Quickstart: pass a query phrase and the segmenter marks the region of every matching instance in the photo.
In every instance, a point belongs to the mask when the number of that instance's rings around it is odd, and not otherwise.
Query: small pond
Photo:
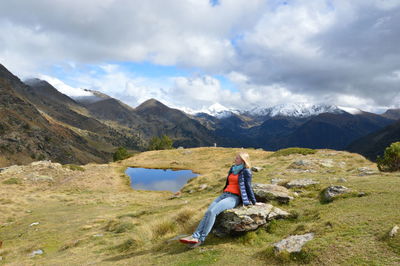
[[[130,178],[131,183],[131,187],[135,189],[150,190],[166,190],[175,192],[180,190],[186,183],[189,179],[198,176],[198,174],[194,173],[190,170],[157,169],[135,168],[129,167],[125,172]]]

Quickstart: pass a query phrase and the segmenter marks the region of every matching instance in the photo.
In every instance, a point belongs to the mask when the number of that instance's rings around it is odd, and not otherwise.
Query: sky
[[[0,1],[0,63],[22,79],[37,77],[71,90],[71,94],[79,93],[78,88],[98,90],[135,107],[149,98],[154,98],[169,106],[189,111],[206,109],[216,103],[228,108],[247,109],[257,106],[266,107],[288,103],[332,104],[357,108],[378,113],[390,108],[400,108],[400,0],[285,0],[211,0],[18,0]]]

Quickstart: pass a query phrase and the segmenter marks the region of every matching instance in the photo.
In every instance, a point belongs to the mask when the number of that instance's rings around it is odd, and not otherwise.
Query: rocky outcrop
[[[275,207],[271,204],[259,203],[259,205],[254,205],[244,206],[237,208],[227,210],[218,215],[215,224],[213,232],[215,235],[220,236],[255,230],[261,226],[266,224],[273,219],[286,218],[290,217],[289,213],[285,211]]]
[[[322,191],[321,196],[322,198],[320,199],[324,202],[330,202],[334,200],[334,198],[339,197],[337,196],[342,195],[350,192],[351,191],[349,188],[342,186],[329,186]]]
[[[287,203],[294,198],[290,195],[290,191],[286,188],[282,186],[274,184],[265,184],[253,183],[253,190],[255,194],[257,201],[265,202],[269,202],[270,201],[275,200],[281,203]]]
[[[312,185],[319,184],[319,182],[311,179],[297,179],[289,182],[285,185],[288,188],[300,188],[307,187]]]
[[[286,251],[290,253],[296,252],[300,252],[304,244],[314,238],[314,233],[306,233],[308,234],[300,235],[293,235],[286,238],[278,242],[273,245],[276,252],[279,252]]]

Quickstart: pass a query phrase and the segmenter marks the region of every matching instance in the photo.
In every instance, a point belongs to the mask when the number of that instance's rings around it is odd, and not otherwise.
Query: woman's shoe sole
[[[183,240],[181,239],[179,240],[181,243],[188,244],[196,244],[200,242],[198,240],[197,242],[195,241]]]

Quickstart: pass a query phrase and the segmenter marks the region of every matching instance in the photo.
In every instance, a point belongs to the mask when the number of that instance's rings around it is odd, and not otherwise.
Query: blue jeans
[[[192,237],[196,238],[203,242],[207,236],[210,232],[214,224],[217,215],[225,210],[234,208],[239,205],[240,201],[240,197],[241,196],[225,192],[217,198],[211,203],[202,219],[194,233],[193,232]]]

